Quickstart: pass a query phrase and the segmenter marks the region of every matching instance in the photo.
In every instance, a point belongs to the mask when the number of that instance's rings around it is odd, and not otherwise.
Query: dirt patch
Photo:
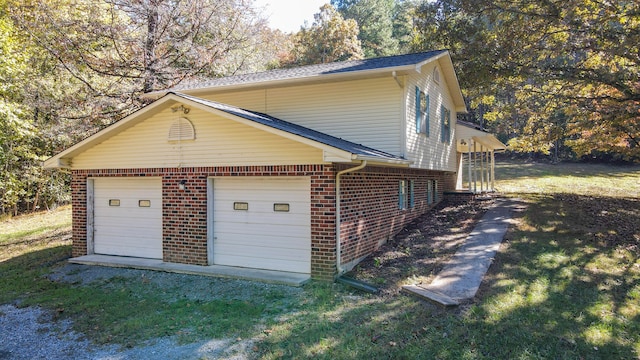
[[[452,203],[442,202],[431,210],[415,220],[406,227],[391,240],[384,244],[373,254],[359,264],[350,272],[345,275],[371,284],[379,288],[382,296],[389,297],[399,294],[402,285],[411,284],[429,283],[442,268],[474,228],[477,222],[494,203],[492,197],[484,200],[466,203]]]

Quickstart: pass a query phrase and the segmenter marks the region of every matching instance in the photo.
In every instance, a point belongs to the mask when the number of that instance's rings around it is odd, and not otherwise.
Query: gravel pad
[[[80,334],[73,331],[70,320],[54,320],[50,312],[37,307],[20,308],[13,305],[0,305],[0,360],[11,359],[111,360],[166,359],[249,359],[255,341],[251,339],[212,339],[184,345],[180,345],[171,337],[154,339],[130,349],[123,349],[116,345],[98,346],[91,343]],[[164,291],[168,301],[177,301],[181,299],[208,301],[218,299],[241,300],[253,300],[260,299],[273,292],[284,294],[284,298],[295,301],[302,292],[301,288],[241,280],[143,270],[71,264],[66,264],[55,269],[47,276],[54,281],[75,284],[79,286],[90,284],[110,287],[109,280],[115,277],[133,281],[141,281],[156,286]]]

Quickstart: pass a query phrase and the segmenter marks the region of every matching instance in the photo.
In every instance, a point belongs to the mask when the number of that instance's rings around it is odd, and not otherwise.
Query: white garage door
[[[306,177],[251,177],[249,178],[215,178],[213,188],[214,223],[213,260],[215,264],[303,273],[310,273],[311,246],[310,235],[310,179]]]
[[[162,258],[162,183],[161,178],[94,178],[94,253],[100,254],[160,259]]]

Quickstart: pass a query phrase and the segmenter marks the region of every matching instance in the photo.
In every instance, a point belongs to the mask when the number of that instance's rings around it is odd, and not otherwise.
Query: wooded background
[[[259,8],[249,0],[0,0],[0,215],[48,208],[69,201],[69,174],[63,170],[43,170],[41,161],[146,105],[139,95],[145,92],[170,88],[181,83],[276,68],[449,48],[470,113],[459,118],[482,125],[499,136],[515,152],[546,156],[554,162],[562,159],[640,162],[640,4],[635,0],[428,0],[333,0],[319,9],[314,22],[289,35],[269,28]]]

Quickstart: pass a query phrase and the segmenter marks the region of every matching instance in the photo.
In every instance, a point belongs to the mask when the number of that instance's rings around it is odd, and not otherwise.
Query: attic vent
[[[436,67],[433,72],[433,81],[437,84],[441,83],[440,82],[440,73],[437,67]]]
[[[181,117],[176,120],[172,123],[170,128],[168,137],[168,141],[176,141],[191,140],[195,140],[195,132],[194,128],[192,124],[188,119]]]

